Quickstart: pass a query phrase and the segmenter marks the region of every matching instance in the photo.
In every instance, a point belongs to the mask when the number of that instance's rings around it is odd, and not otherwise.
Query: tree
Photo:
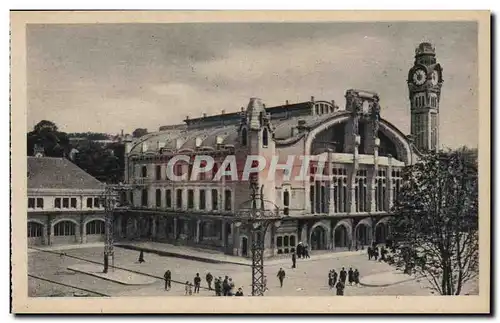
[[[35,129],[27,134],[27,147],[28,149],[27,154],[31,156],[35,145],[39,145],[43,147],[45,152],[45,155],[49,157],[61,157],[65,156],[70,152],[71,148],[69,144],[69,139],[66,133],[58,131],[58,127],[52,121],[42,120],[33,128]]]
[[[477,153],[464,147],[459,150],[427,154],[418,164],[406,168],[403,172],[403,186],[396,200],[393,211],[395,215],[390,222],[392,234],[398,245],[393,259],[396,266],[404,269],[406,273],[419,275],[427,278],[433,289],[444,295],[460,295],[465,283],[478,276],[478,192],[477,169]]]

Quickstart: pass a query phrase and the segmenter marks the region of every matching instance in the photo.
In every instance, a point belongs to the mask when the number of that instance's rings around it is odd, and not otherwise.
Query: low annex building
[[[104,209],[101,203],[101,199],[104,192],[104,184],[93,177],[67,159],[61,158],[43,157],[43,154],[37,153],[37,157],[28,157],[27,162],[28,205],[27,214],[28,246],[46,246],[64,244],[77,244],[104,241],[105,226],[104,221]]]
[[[369,244],[373,240],[381,243],[388,237],[390,229],[387,225],[391,208],[402,184],[401,172],[404,166],[414,163],[424,150],[438,149],[438,118],[440,91],[442,83],[441,67],[436,62],[434,48],[429,43],[422,43],[416,49],[414,66],[410,69],[408,83],[411,114],[411,137],[383,118],[378,93],[352,89],[346,91],[343,109],[333,101],[318,101],[312,96],[310,101],[267,108],[260,98],[252,98],[242,111],[186,119],[184,124],[165,126],[132,142],[126,142],[125,168],[125,181],[137,187],[127,197],[130,209],[115,213],[115,235],[122,240],[143,239],[215,249],[228,254],[251,257],[252,235],[242,226],[238,226],[235,220],[240,210],[249,208],[251,190],[248,182],[253,181],[262,190],[267,208],[278,207],[283,217],[280,226],[271,226],[264,236],[266,256],[293,253],[299,240],[306,243],[314,250],[341,250]],[[277,156],[282,169],[269,179],[266,169],[254,174],[246,181],[225,176],[217,181],[211,180],[222,166],[228,156],[234,156],[240,173],[249,155],[263,157],[268,163]],[[203,173],[193,180],[191,176],[194,157],[208,154],[216,163],[210,172]],[[166,175],[169,161],[179,155],[190,155],[190,162],[177,162],[172,172],[177,176],[188,173],[186,181],[172,181]],[[294,176],[302,167],[300,159],[289,160],[289,156],[309,156],[309,175],[297,181]]]

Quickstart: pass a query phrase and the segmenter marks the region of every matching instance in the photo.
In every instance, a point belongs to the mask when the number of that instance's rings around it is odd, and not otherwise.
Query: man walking
[[[283,286],[283,282],[285,278],[285,272],[281,267],[280,270],[278,272],[277,277],[279,278],[280,284],[281,289]]]
[[[346,272],[344,267],[343,266],[341,272],[340,270],[339,281],[340,281],[345,285],[346,280],[347,276],[347,272]]]
[[[170,270],[167,270],[164,275],[165,285],[165,290],[167,291],[171,289],[171,274]]]
[[[199,293],[200,286],[201,282],[201,278],[199,277],[199,273],[197,273],[194,279],[194,293]]]
[[[222,285],[223,296],[228,296],[230,288],[228,280],[228,276],[225,276],[225,280],[224,278]]]
[[[352,284],[354,281],[354,272],[352,268],[350,268],[348,272],[348,280],[350,285],[352,285]]]
[[[333,269],[332,274],[332,288],[335,287],[335,286],[337,282],[338,276],[337,272]]]
[[[354,273],[353,274],[354,278],[354,282],[356,286],[358,286],[360,282],[359,279],[359,273],[358,269],[355,269]]]
[[[296,268],[296,256],[294,252],[292,255],[292,269],[295,268]]]
[[[213,280],[213,277],[210,272],[208,274],[207,272],[206,279],[209,290],[212,290],[211,284]]]

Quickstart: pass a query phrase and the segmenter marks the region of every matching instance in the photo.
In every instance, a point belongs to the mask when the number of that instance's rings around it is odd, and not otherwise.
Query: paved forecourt
[[[210,271],[215,276],[224,278],[225,274],[232,278],[237,288],[242,287],[245,294],[251,294],[251,267],[242,265],[221,263],[209,263],[180,258],[168,257],[145,253],[145,264],[136,263],[140,252],[119,248],[115,248],[115,266],[120,267],[119,271],[124,270],[133,271],[135,275],[145,274],[145,277],[138,277],[144,280],[144,284],[132,285],[121,284],[90,275],[69,270],[68,267],[89,264],[85,261],[68,257],[73,256],[102,263],[102,248],[77,248],[63,251],[67,256],[62,256],[45,252],[29,252],[29,270],[37,275],[115,296],[133,296],[184,295],[184,286],[180,282],[192,281],[197,272],[202,278],[202,288],[199,295],[208,296],[215,294],[206,289],[205,274]],[[347,271],[350,267],[359,269],[362,283],[366,281],[370,286],[346,286],[345,295],[429,295],[430,291],[409,276],[398,274],[387,264],[368,260],[365,254],[355,253],[315,257],[306,260],[297,259],[297,268],[291,270],[291,260],[281,259],[267,261],[265,267],[269,290],[265,295],[272,296],[321,296],[334,295],[335,291],[327,287],[328,272],[331,268],[339,271],[343,266]],[[172,272],[172,291],[164,291],[163,273],[168,269]],[[284,287],[280,288],[276,274],[281,266],[287,272]],[[43,287],[30,292],[43,297]],[[130,276],[130,273],[125,271],[124,276]],[[97,271],[98,265],[91,270]]]

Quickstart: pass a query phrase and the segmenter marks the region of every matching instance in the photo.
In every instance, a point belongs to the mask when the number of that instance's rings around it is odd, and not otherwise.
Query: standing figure
[[[352,268],[350,268],[348,272],[348,280],[350,285],[352,285],[352,284],[354,281],[354,272]]]
[[[229,278],[229,289],[228,296],[232,296],[234,295],[234,291],[235,285],[233,281],[232,282],[232,278]]]
[[[199,293],[200,286],[201,282],[201,278],[199,277],[199,273],[197,273],[194,279],[194,293]]]
[[[335,286],[337,282],[338,275],[336,271],[334,269],[332,272],[332,288],[335,287]]]
[[[165,285],[165,290],[167,291],[171,289],[171,274],[170,270],[167,270],[164,275]]]
[[[369,246],[367,250],[368,258],[370,261],[372,257],[372,248]]]
[[[280,283],[280,287],[283,287],[283,282],[285,278],[285,272],[281,267],[277,274],[277,276],[279,279]]]
[[[309,251],[309,246],[306,244],[305,244],[303,249],[304,257],[305,258],[310,258]]]
[[[217,277],[219,278],[216,278],[214,283],[215,291],[216,296],[221,296],[222,294],[222,284],[221,277]]]
[[[144,257],[144,251],[142,250],[141,249],[138,261],[139,263],[143,263],[145,262]]]
[[[341,269],[339,276],[339,281],[340,281],[345,285],[346,280],[347,276],[347,272],[346,272],[344,267],[342,267],[342,271]]]
[[[328,285],[331,289],[332,288],[334,287],[333,280],[333,274],[331,270],[330,270],[328,274]]]
[[[225,276],[225,280],[224,278],[222,285],[223,296],[228,296],[229,291],[230,289],[229,285],[228,276]]]
[[[267,285],[267,276],[264,276],[263,279],[263,285],[264,291],[267,291],[268,290]]]
[[[189,281],[186,281],[185,286],[185,295],[191,295],[192,293],[190,286],[190,285]]]
[[[359,285],[360,281],[359,280],[359,273],[358,269],[355,269],[354,273],[353,274],[354,278],[354,282],[356,286]]]
[[[296,256],[294,252],[292,255],[292,268],[296,268]]]
[[[377,247],[374,247],[373,251],[373,255],[376,262],[377,261],[379,256],[379,252]]]
[[[343,282],[340,279],[339,281],[336,285],[336,295],[341,296],[345,295],[344,294],[344,290],[345,286]]]
[[[207,272],[206,279],[209,290],[212,290],[212,286],[211,286],[213,279],[213,277],[210,272],[208,274]]]
[[[299,242],[297,246],[296,245],[296,250],[298,258],[300,259],[302,257],[303,253],[303,249],[302,242]]]

